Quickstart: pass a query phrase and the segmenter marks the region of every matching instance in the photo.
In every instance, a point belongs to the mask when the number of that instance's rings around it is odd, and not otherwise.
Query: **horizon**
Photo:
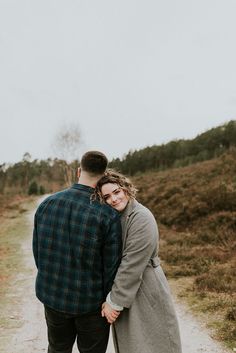
[[[139,151],[149,147],[151,148],[154,146],[160,146],[165,145],[173,141],[190,141],[203,134],[213,129],[225,126],[226,125],[232,121],[236,121],[231,119],[219,125],[215,126],[212,127],[204,131],[197,133],[197,135],[196,135],[191,138],[175,138],[161,144],[155,144],[149,145],[136,149],[132,149],[132,148],[120,157],[116,157],[116,156],[111,159],[108,158],[109,162],[112,162],[113,159],[117,159],[118,158],[122,161],[130,151],[132,153],[135,151]],[[49,159],[53,160],[58,158],[59,159],[61,158],[49,156],[45,158],[34,158],[30,152],[31,151],[25,151],[25,152],[22,156],[21,160],[20,160],[13,162],[4,162],[0,164],[0,166],[6,165],[5,166],[7,167],[21,162],[22,161],[25,154],[29,154],[31,158],[30,157],[30,162],[32,162],[36,160],[40,161],[42,160],[43,161]],[[83,151],[86,152],[86,151],[87,150]]]

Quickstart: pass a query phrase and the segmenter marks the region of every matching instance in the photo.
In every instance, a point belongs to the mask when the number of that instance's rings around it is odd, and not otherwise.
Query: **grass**
[[[230,295],[225,293],[201,292],[195,290],[194,277],[184,277],[186,278],[174,279],[169,279],[172,291],[179,300],[186,303],[194,315],[200,318],[201,322],[204,322],[206,326],[210,331],[211,336],[215,339],[221,342],[223,341],[228,348],[232,349],[236,347],[236,339],[235,341],[236,333],[236,293]]]

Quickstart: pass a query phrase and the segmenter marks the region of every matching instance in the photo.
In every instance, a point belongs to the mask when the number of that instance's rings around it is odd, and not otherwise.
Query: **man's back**
[[[57,311],[73,314],[92,312],[100,309],[101,305],[111,288],[121,257],[121,231],[119,217],[116,211],[105,205],[101,205],[98,201],[90,201],[94,189],[88,186],[80,184],[75,184],[70,188],[49,197],[40,205],[36,213],[33,243],[34,256],[38,271],[36,282],[36,295],[46,305]]]

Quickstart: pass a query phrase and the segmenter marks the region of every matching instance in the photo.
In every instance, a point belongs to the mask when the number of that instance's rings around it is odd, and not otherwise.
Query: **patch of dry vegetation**
[[[199,304],[198,309],[212,314],[212,310],[218,319],[213,324],[219,337],[228,343],[231,347],[236,345],[236,255],[236,150],[233,149],[220,157],[184,168],[172,169],[164,172],[144,174],[133,179],[139,190],[139,200],[152,210],[160,227],[160,253],[167,276],[182,279],[191,276],[193,284],[188,288]],[[187,296],[187,288],[184,295]]]
[[[25,197],[17,195],[15,196],[6,196],[0,195],[0,220],[1,224],[0,233],[0,301],[2,301],[4,294],[8,287],[12,278],[18,271],[21,258],[21,244],[23,237],[27,235],[25,231],[27,226],[26,221],[22,218],[22,214],[28,211],[32,206],[32,202],[34,202],[34,197]]]

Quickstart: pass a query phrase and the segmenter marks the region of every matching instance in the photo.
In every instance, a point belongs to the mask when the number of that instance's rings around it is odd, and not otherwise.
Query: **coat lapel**
[[[135,209],[138,205],[138,203],[135,199],[131,199],[128,203],[125,209],[122,213],[121,217],[122,235],[123,251],[125,246],[127,236],[127,232],[129,221],[129,219],[131,215]]]

